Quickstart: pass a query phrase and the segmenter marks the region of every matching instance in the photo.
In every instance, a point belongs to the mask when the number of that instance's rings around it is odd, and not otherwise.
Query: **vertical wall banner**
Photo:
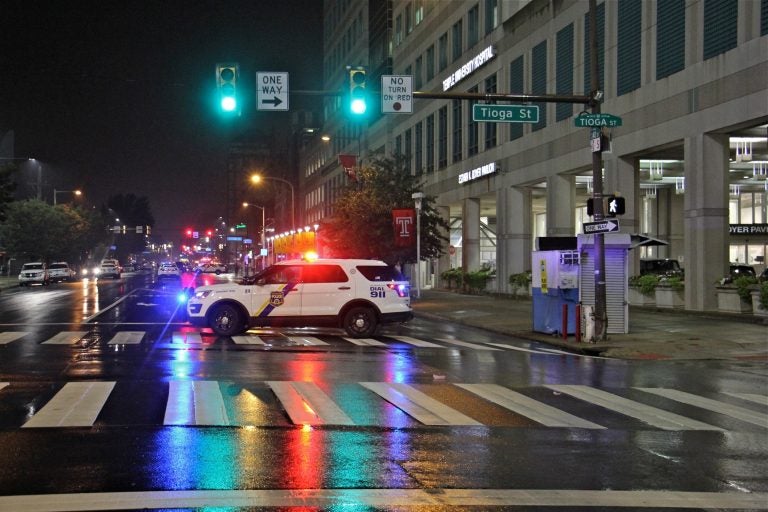
[[[394,237],[395,247],[410,247],[415,245],[416,239],[415,209],[394,209],[392,212],[392,217]]]

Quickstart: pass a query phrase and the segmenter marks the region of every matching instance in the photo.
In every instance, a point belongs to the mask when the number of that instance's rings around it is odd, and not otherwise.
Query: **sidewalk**
[[[564,340],[560,335],[533,332],[532,302],[529,298],[517,299],[489,296],[476,296],[436,290],[422,290],[420,299],[412,299],[415,315],[430,318],[445,319],[465,325],[539,342],[580,353],[627,359],[736,359],[768,361],[768,320],[748,315],[661,309],[654,307],[629,307],[629,334],[609,334],[607,341],[596,343],[577,343],[573,335]]]

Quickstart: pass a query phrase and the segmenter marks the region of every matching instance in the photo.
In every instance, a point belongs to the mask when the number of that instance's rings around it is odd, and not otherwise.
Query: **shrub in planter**
[[[652,296],[660,281],[659,276],[652,274],[647,274],[645,275],[639,275],[630,277],[628,284],[631,287],[638,289],[642,295]]]
[[[441,278],[446,281],[449,289],[458,288],[462,287],[464,283],[464,277],[465,275],[461,267],[457,267],[445,271],[441,273]]]
[[[662,277],[658,282],[657,286],[664,287],[668,288],[674,291],[682,291],[684,288],[684,282],[682,278],[674,276],[675,277]]]
[[[470,272],[465,275],[465,284],[470,293],[479,293],[485,290],[488,281],[492,276],[493,272],[488,269],[481,269],[481,270]]]
[[[508,281],[514,295],[518,295],[518,290],[528,290],[532,281],[532,271],[527,271],[522,273],[512,274],[509,276]]]
[[[751,285],[756,284],[758,280],[754,277],[750,276],[743,276],[735,279],[733,282],[737,290],[739,297],[745,302],[751,302]]]
[[[759,298],[761,306],[768,311],[768,282],[765,282],[760,285],[759,290]]]

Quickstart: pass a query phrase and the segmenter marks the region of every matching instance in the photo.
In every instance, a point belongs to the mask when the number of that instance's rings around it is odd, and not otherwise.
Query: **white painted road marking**
[[[353,420],[324,393],[315,383],[307,382],[268,381],[269,385],[282,404],[294,424],[301,425],[354,425]]]
[[[457,384],[457,386],[467,390],[487,400],[548,427],[582,428],[591,429],[605,429],[606,427],[593,423],[532,399],[526,396],[495,384]]]
[[[634,401],[600,390],[586,386],[578,385],[546,385],[545,387],[557,391],[639,420],[659,428],[667,430],[700,430],[723,431],[723,429]]]
[[[47,404],[22,426],[23,428],[44,427],[83,427],[92,426],[104,404],[115,386],[115,382],[72,382],[65,385]]]
[[[261,337],[256,335],[244,335],[242,336],[233,336],[231,337],[234,343],[239,344],[248,344],[261,345],[265,345],[265,343]]]
[[[169,393],[164,420],[164,425],[205,425],[224,426],[230,424],[219,385],[217,381],[170,381],[169,386]]]
[[[54,336],[43,343],[44,344],[49,344],[72,345],[76,343],[84,337],[87,333],[87,331],[61,331]]]
[[[684,392],[679,390],[660,388],[638,388],[639,390],[659,396],[732,417],[733,418],[759,426],[768,428],[768,415],[737,406]]]
[[[108,343],[108,345],[138,344],[140,344],[145,334],[145,331],[121,331],[116,333],[113,337]]]
[[[16,340],[30,333],[29,332],[13,331],[0,332],[0,345],[7,344]]]
[[[357,338],[343,337],[343,339],[349,342],[359,346],[387,346],[386,344],[377,340],[370,338]]]
[[[325,346],[330,345],[315,337],[309,336],[288,336],[287,338],[291,343],[300,345],[309,346]]]
[[[394,405],[425,425],[477,426],[481,426],[481,423],[432,398],[409,385],[401,383],[389,383],[361,382],[360,384],[369,389]]]
[[[189,490],[53,494],[0,496],[0,510],[35,512],[103,511],[112,510],[147,509],[285,507],[297,507],[324,510],[340,507],[376,507],[380,508],[429,506],[433,508],[459,507],[581,507],[592,510],[599,508],[668,508],[764,510],[768,499],[768,493],[693,492],[644,490],[622,491],[606,490],[540,489],[312,489],[221,490]]]
[[[418,339],[407,336],[390,336],[392,339],[408,344],[418,347],[425,348],[445,348],[443,346],[428,342]]]

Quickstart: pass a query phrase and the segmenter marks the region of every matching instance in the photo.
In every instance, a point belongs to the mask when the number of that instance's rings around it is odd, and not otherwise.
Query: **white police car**
[[[216,284],[197,288],[187,303],[188,317],[193,324],[207,326],[218,334],[227,336],[242,333],[250,326],[324,326],[343,327],[351,337],[367,337],[373,335],[380,324],[407,321],[413,317],[410,301],[410,288],[395,269],[381,261],[357,259],[319,259],[314,261],[294,260],[280,262],[249,278],[245,278],[239,283]]]

